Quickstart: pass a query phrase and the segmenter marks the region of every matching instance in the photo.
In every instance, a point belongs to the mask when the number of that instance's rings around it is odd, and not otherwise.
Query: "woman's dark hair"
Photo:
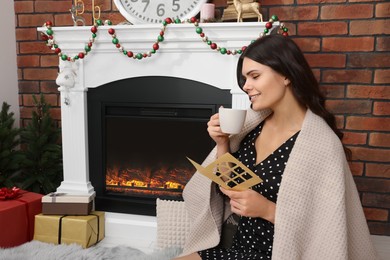
[[[323,118],[341,140],[344,134],[336,127],[335,116],[328,111],[325,107],[325,99],[320,91],[318,83],[314,75],[301,50],[292,39],[278,34],[271,34],[260,38],[249,45],[239,58],[237,69],[237,79],[241,90],[246,82],[242,74],[242,69],[243,61],[245,57],[269,67],[278,73],[286,77],[290,80],[293,94],[297,99],[299,103],[307,107],[314,113]],[[350,151],[344,146],[347,157],[350,158]]]

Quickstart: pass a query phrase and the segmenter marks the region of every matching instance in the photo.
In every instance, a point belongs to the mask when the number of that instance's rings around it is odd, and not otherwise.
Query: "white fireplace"
[[[195,26],[191,24],[176,24],[168,25],[164,36],[165,40],[159,44],[161,48],[151,57],[140,60],[129,58],[119,51],[112,42],[112,36],[106,31],[110,28],[114,28],[121,45],[127,50],[131,50],[135,53],[142,53],[151,50],[162,27],[161,25],[149,24],[151,25],[140,25],[100,26],[92,49],[86,57],[74,63],[60,60],[60,72],[70,71],[74,77],[74,83],[70,86],[60,86],[61,100],[62,140],[63,150],[64,180],[56,191],[74,193],[91,194],[95,192],[89,177],[88,142],[87,101],[88,89],[97,88],[104,84],[123,79],[145,76],[168,76],[193,80],[214,86],[217,88],[230,90],[232,97],[232,107],[239,108],[247,108],[249,104],[247,97],[237,86],[236,75],[236,66],[238,55],[223,55],[209,47],[195,31]],[[147,248],[154,243],[156,236],[156,217],[106,212],[106,237],[113,237],[122,243],[138,241],[136,247]],[[256,39],[263,30],[265,23],[247,22],[245,23],[210,23],[200,24],[209,40],[230,50],[236,50]],[[74,56],[83,50],[91,35],[90,26],[81,27],[53,27],[55,39],[62,51],[69,56]],[[37,31],[44,31],[47,29],[42,27]]]

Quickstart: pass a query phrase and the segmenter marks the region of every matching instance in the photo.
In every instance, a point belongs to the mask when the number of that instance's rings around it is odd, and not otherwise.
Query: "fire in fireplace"
[[[97,210],[138,214],[155,215],[155,202],[157,198],[181,200],[183,188],[196,170],[185,157],[201,162],[214,145],[207,132],[207,122],[212,114],[222,105],[226,107],[231,106],[231,95],[228,90],[223,90],[198,82],[178,78],[166,77],[144,77],[128,79],[107,84],[94,89],[89,89],[88,96],[88,119],[90,170],[90,179],[96,191],[96,197],[95,206]]]

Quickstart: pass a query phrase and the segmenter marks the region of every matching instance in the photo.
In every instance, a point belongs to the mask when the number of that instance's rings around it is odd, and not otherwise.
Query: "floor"
[[[120,239],[112,237],[107,237],[97,245],[105,247],[110,247],[120,245],[125,245],[138,248],[139,249],[147,253],[152,252],[154,249],[154,242],[151,242],[149,246],[145,247],[145,245],[144,244],[138,247],[137,244],[139,244],[136,240],[132,241],[126,241],[124,244],[122,239]],[[390,236],[380,236],[372,235],[372,239],[375,246],[380,257],[380,260],[390,260]]]

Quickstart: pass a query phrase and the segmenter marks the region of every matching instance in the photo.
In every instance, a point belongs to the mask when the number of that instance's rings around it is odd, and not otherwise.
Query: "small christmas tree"
[[[10,106],[5,102],[3,102],[2,107],[0,114],[0,187],[9,187],[15,186],[14,178],[17,173],[20,169],[21,163],[23,160],[23,154],[17,149],[19,144],[19,137],[20,129],[14,127],[14,113],[8,113]]]
[[[56,190],[63,178],[62,165],[62,151],[61,147],[58,143],[60,134],[60,130],[56,127],[52,118],[49,112],[50,107],[46,102],[43,95],[41,93],[39,102],[35,96],[33,96],[33,100],[37,110],[32,113],[32,120],[21,133],[21,140],[24,148],[25,160],[24,160],[21,178],[22,181],[21,188],[34,192],[43,194],[47,194]]]

